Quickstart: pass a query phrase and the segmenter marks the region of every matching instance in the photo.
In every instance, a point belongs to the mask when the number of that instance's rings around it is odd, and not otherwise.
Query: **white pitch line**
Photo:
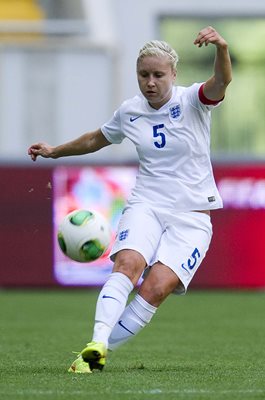
[[[175,389],[169,390],[157,389],[143,390],[135,390],[117,391],[114,393],[120,394],[124,393],[125,394],[258,394],[265,393],[265,389],[250,389],[242,390],[244,389],[236,390],[220,390],[188,389]]]
[[[154,395],[164,395],[175,394],[182,395],[180,394],[190,395],[194,395],[203,394],[207,395],[222,394],[247,394],[265,394],[265,389],[258,389],[222,390],[186,389],[178,389],[166,390],[156,388],[152,389],[130,390],[125,390],[111,391],[112,394],[122,394],[147,395],[145,394]],[[40,389],[42,390],[32,389],[24,389],[13,392],[18,396],[27,394],[43,396],[53,396],[56,394],[63,395],[67,394],[76,395],[80,395],[84,393],[84,391],[76,390],[72,391],[54,390],[48,390]],[[94,392],[90,391],[90,395],[96,395],[105,394],[109,391],[100,391]],[[11,391],[5,392],[0,390],[0,394],[3,396],[12,394]]]

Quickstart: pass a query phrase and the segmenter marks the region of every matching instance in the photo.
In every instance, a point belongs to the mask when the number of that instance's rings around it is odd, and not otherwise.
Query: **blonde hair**
[[[153,40],[148,42],[140,49],[139,54],[137,60],[137,65],[140,60],[146,56],[168,56],[170,62],[173,69],[173,70],[177,70],[177,65],[179,58],[177,53],[176,52],[167,42],[163,41],[155,40]]]

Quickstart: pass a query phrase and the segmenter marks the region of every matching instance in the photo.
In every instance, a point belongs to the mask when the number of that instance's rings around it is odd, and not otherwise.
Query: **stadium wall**
[[[264,243],[265,235],[264,231],[265,221],[265,164],[231,165],[215,165],[214,170],[219,189],[224,200],[224,209],[212,212],[212,218],[214,229],[214,234],[211,247],[203,264],[195,278],[192,287],[197,288],[218,288],[261,289],[265,288],[265,262]],[[45,168],[41,167],[9,166],[0,166],[0,179],[2,190],[0,201],[0,236],[1,250],[0,287],[41,287],[80,286],[70,282],[67,286],[59,283],[54,274],[54,259],[55,247],[53,227],[54,218],[53,211],[53,201],[54,193],[53,180],[54,168],[50,166]]]
[[[52,169],[48,168],[29,168],[21,166],[7,166],[0,167],[0,179],[2,191],[0,199],[0,232],[1,254],[0,281],[0,287],[13,286],[49,286],[55,284],[52,272],[53,257],[52,226],[52,194],[49,183],[52,177]]]

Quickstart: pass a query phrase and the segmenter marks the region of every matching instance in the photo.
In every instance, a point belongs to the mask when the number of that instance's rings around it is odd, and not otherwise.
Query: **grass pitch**
[[[4,400],[12,399],[16,400],[47,399],[53,400],[116,399],[128,400],[159,399],[217,400],[221,399],[236,400],[265,399],[265,292],[208,292],[190,291],[186,296],[180,297],[172,295],[161,307],[150,325],[146,328],[132,341],[110,354],[104,371],[86,375],[69,374],[67,369],[75,357],[71,352],[80,350],[91,337],[97,291],[83,290],[47,291],[0,291],[0,345],[1,353],[0,376],[0,398]]]

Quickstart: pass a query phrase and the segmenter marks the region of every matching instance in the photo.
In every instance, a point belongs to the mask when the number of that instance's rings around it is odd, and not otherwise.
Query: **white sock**
[[[93,336],[92,341],[103,342],[108,348],[108,339],[111,332],[123,311],[125,307],[130,293],[134,287],[130,279],[125,275],[119,272],[112,273],[100,292],[97,303],[95,317],[95,322]]]
[[[110,335],[109,340],[109,344],[108,348],[112,351],[133,337],[148,324],[151,320],[157,309],[157,308],[147,303],[138,293],[131,302],[126,308],[113,329]]]

